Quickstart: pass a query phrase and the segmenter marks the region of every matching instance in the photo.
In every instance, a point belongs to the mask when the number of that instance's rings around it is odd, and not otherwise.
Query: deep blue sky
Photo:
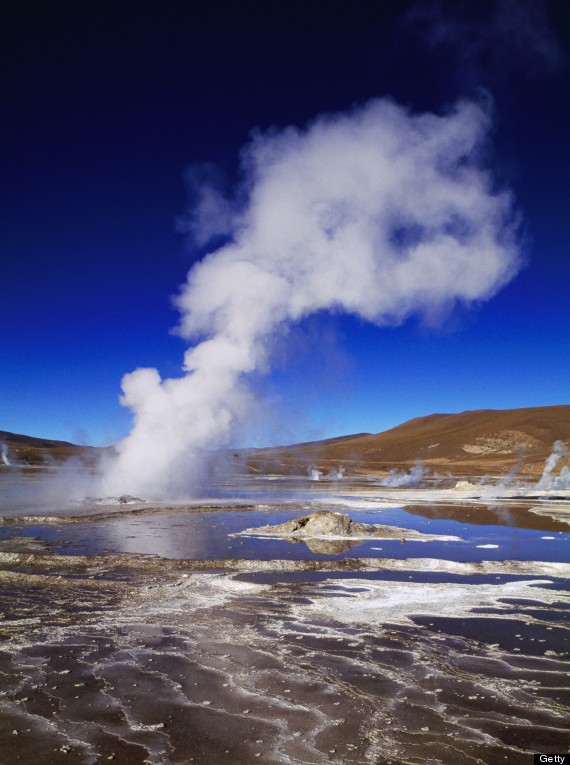
[[[566,1],[472,2],[313,3],[207,4],[163,2],[5,3],[2,10],[0,264],[0,430],[95,444],[109,443],[128,432],[130,414],[118,404],[121,376],[139,366],[156,366],[164,376],[178,376],[185,344],[169,332],[178,318],[170,300],[200,252],[192,249],[176,225],[189,203],[184,178],[188,168],[209,161],[231,183],[236,181],[239,152],[254,129],[302,125],[322,112],[341,111],[371,98],[388,95],[413,109],[442,112],[460,97],[493,100],[494,128],[487,159],[499,183],[513,189],[523,221],[526,266],[510,285],[488,303],[451,317],[442,327],[429,329],[412,320],[398,328],[377,328],[348,317],[318,315],[294,330],[276,371],[262,387],[272,410],[280,413],[255,442],[286,442],[363,431],[378,432],[414,416],[479,408],[505,408],[567,403],[570,374],[570,26]]]

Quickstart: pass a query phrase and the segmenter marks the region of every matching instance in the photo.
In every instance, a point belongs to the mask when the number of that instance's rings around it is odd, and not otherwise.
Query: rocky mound
[[[443,541],[456,541],[457,537],[424,534],[415,530],[377,524],[365,524],[353,521],[348,515],[329,511],[317,511],[315,513],[280,524],[247,529],[241,532],[242,535],[253,536],[268,536],[289,538],[293,541],[302,541],[318,539],[330,540],[363,541],[367,539],[399,539],[403,542],[407,540],[422,541],[438,540]]]
[[[376,527],[355,522],[346,515],[339,513],[327,511],[319,511],[312,514],[274,526],[263,527],[281,534],[294,534],[298,536],[350,536],[366,534],[367,536]]]

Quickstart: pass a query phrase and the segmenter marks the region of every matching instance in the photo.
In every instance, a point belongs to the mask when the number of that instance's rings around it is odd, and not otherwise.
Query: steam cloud
[[[311,481],[320,481],[324,477],[326,480],[339,481],[343,479],[345,474],[345,469],[342,465],[335,469],[331,469],[325,476],[323,471],[320,470],[315,467],[310,466],[307,471],[308,476]]]
[[[393,469],[389,471],[388,476],[381,481],[381,485],[394,488],[411,487],[418,485],[428,473],[419,459],[414,466],[409,471]]]
[[[423,0],[412,6],[403,19],[430,47],[453,52],[455,74],[462,79],[461,85],[464,90],[466,83],[494,85],[508,81],[512,86],[512,81],[506,78],[517,72],[531,79],[559,71],[568,66],[568,58],[549,13],[548,3],[537,0],[489,0],[483,4],[477,0],[460,3],[446,2],[442,0]]]
[[[11,466],[11,462],[8,456],[8,448],[6,444],[0,441],[0,458],[2,462],[5,466]]]
[[[389,100],[374,100],[349,113],[320,116],[304,130],[292,127],[255,136],[242,155],[244,182],[239,194],[240,204],[224,198],[212,188],[204,185],[190,223],[197,242],[225,242],[191,269],[176,301],[181,313],[179,333],[193,344],[184,355],[183,377],[162,380],[156,369],[140,368],[122,378],[123,404],[134,411],[134,429],[117,447],[117,457],[107,466],[103,491],[114,494],[183,496],[191,490],[204,450],[226,444],[252,402],[246,384],[247,374],[269,371],[272,340],[292,324],[317,311],[343,311],[380,325],[397,324],[414,313],[431,322],[441,319],[456,303],[468,304],[488,299],[515,275],[519,262],[511,193],[495,190],[490,173],[482,168],[480,148],[490,125],[489,115],[475,103],[461,101],[449,115],[413,114]]]
[[[570,450],[562,441],[558,440],[554,443],[552,451],[545,463],[542,475],[536,485],[536,489],[543,490],[565,490],[570,488],[570,468],[567,464],[562,466],[557,476],[553,473],[562,458],[570,462]]]

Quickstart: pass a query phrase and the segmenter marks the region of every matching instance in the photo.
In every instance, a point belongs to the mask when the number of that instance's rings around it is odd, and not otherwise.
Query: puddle
[[[547,560],[564,562],[570,558],[570,532],[545,536],[540,529],[501,525],[485,525],[446,518],[433,519],[434,507],[426,507],[426,515],[420,515],[420,509],[386,508],[346,511],[353,520],[368,524],[375,523],[418,531],[430,535],[460,537],[459,541],[422,541],[394,539],[382,540],[347,540],[347,546],[309,545],[284,539],[232,536],[252,527],[278,524],[307,514],[308,508],[304,505],[293,509],[243,509],[200,511],[184,508],[145,510],[144,514],[126,509],[107,518],[96,520],[85,519],[77,523],[13,523],[0,525],[0,540],[6,550],[10,539],[33,537],[36,544],[47,543],[54,552],[81,555],[121,553],[144,554],[176,559],[241,559],[254,560],[289,559],[294,560],[363,557],[404,558],[429,557],[460,561],[495,560]],[[537,515],[519,510],[519,523],[526,517],[533,521]]]

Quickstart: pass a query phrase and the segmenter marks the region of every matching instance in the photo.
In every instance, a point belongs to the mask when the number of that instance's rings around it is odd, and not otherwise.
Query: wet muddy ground
[[[569,534],[546,517],[524,524],[524,510],[517,510],[517,526],[471,523],[468,518],[414,508],[408,527],[436,533],[460,533],[463,543],[393,541],[357,546],[340,554],[314,554],[304,545],[280,541],[279,555],[240,553],[229,536],[259,513],[264,524],[282,514],[306,513],[305,503],[297,508],[234,510],[195,509],[185,515],[178,509],[95,521],[39,524],[34,521],[3,523],[0,572],[0,764],[17,763],[195,763],[200,765],[267,763],[348,764],[419,763],[532,763],[532,752],[566,752],[570,750],[569,567],[563,557]],[[394,511],[376,519],[404,527],[407,517]],[[204,555],[183,555],[201,542]],[[227,520],[223,514],[247,513],[247,518]],[[523,538],[525,554],[511,556]]]

